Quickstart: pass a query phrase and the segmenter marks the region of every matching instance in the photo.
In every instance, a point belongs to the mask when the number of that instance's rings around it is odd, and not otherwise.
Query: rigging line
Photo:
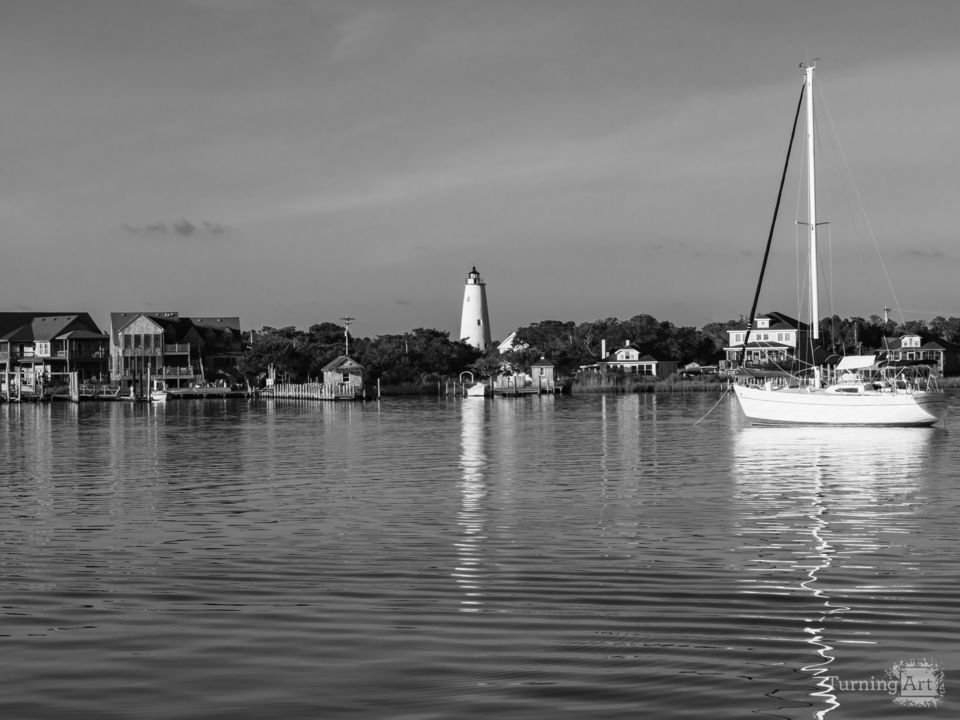
[[[874,231],[867,215],[863,201],[842,145],[839,138],[839,134],[834,131],[838,153],[849,178],[869,236],[872,242],[889,289],[894,299],[894,305],[901,317],[901,323],[905,322],[887,267],[879,248]],[[827,103],[819,84],[817,90],[824,107],[824,113],[831,127],[835,128]]]
[[[763,279],[769,255],[783,192],[790,156],[794,141],[798,121],[801,111],[806,81],[802,86],[789,141],[785,161],[770,229],[761,267],[760,275],[748,319],[749,323],[745,336],[741,361],[745,360],[747,347],[762,286]]]
[[[704,420],[715,409],[727,394],[729,391],[731,386],[729,383],[717,401],[700,419],[693,423],[694,427]]]

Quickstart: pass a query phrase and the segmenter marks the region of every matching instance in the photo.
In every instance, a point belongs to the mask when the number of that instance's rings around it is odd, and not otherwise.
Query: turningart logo
[[[894,664],[888,672],[888,676],[898,681],[898,692],[894,699],[894,703],[910,707],[937,708],[943,700],[944,692],[944,676],[942,666],[937,662],[926,658],[903,660]]]
[[[940,663],[926,658],[915,658],[896,662],[887,670],[884,677],[878,678],[871,676],[869,680],[846,680],[833,675],[829,677],[834,691],[842,693],[851,692],[882,692],[892,696],[893,702],[901,706],[921,708],[937,708],[943,700],[945,690],[943,669]]]

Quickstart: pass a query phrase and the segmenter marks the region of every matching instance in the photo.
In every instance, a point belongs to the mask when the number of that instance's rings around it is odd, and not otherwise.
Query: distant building
[[[926,364],[937,368],[942,375],[955,375],[960,373],[960,348],[954,345],[932,341],[923,342],[921,336],[914,334],[909,334],[898,338],[884,337],[880,357],[895,365],[902,364]]]
[[[364,367],[347,355],[340,355],[322,368],[324,392],[335,397],[351,398],[363,395],[365,371]]]
[[[80,382],[106,376],[108,353],[108,336],[101,331],[88,313],[46,313],[17,312],[13,313],[0,313],[0,371],[15,376],[27,393],[37,390],[43,385],[63,385],[67,383],[69,373],[77,371]]]
[[[491,333],[489,325],[489,318],[485,288],[485,283],[474,266],[467,276],[464,291],[459,339],[482,351],[486,351],[491,345]]]
[[[772,312],[756,317],[750,330],[749,340],[744,351],[747,327],[728,329],[728,345],[724,349],[727,365],[735,368],[741,364],[760,365],[773,362],[778,363],[791,362],[795,359],[810,363],[811,353],[809,346],[809,325],[779,312]]]
[[[553,391],[555,387],[555,367],[553,363],[549,362],[542,356],[540,360],[531,366],[530,374],[532,382],[535,386],[544,390]]]
[[[238,317],[198,318],[181,317],[176,311],[155,313],[112,313],[110,339],[111,378],[116,382],[131,383],[147,376],[165,381],[168,387],[188,386],[199,381],[231,380],[236,376],[235,370],[242,356],[241,332]]]
[[[663,379],[677,372],[678,362],[670,360],[659,360],[635,346],[628,340],[625,345],[616,349],[611,353],[602,357],[597,367],[602,370],[614,370],[629,374],[645,375]],[[605,352],[606,345],[604,341],[602,352]]]

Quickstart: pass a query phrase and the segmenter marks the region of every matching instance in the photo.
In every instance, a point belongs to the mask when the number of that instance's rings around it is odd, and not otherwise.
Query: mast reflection
[[[851,609],[834,598],[877,589],[874,584],[827,584],[826,578],[849,576],[852,566],[877,574],[871,557],[890,545],[885,535],[904,532],[930,451],[935,430],[907,428],[776,428],[746,427],[735,435],[733,466],[736,505],[739,509],[736,534],[743,540],[737,550],[745,555],[741,593],[769,596],[806,596],[814,602],[814,612],[781,619],[789,636],[791,627],[802,623],[801,637],[814,657],[800,669],[815,682],[808,694],[818,707],[814,716],[821,719],[840,705],[830,667],[837,659],[838,647],[846,643],[877,644],[868,635],[846,640],[849,630],[839,629],[844,613]],[[771,602],[768,612],[774,616],[776,604]],[[843,569],[831,577],[830,568]]]

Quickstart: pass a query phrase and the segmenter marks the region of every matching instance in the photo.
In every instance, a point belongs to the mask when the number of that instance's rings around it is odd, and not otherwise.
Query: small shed
[[[325,393],[329,392],[338,397],[357,397],[363,394],[365,372],[363,366],[353,359],[346,355],[340,355],[322,368]]]
[[[542,356],[540,360],[532,365],[530,373],[533,385],[545,390],[553,391],[555,384],[555,366],[549,362]]]

